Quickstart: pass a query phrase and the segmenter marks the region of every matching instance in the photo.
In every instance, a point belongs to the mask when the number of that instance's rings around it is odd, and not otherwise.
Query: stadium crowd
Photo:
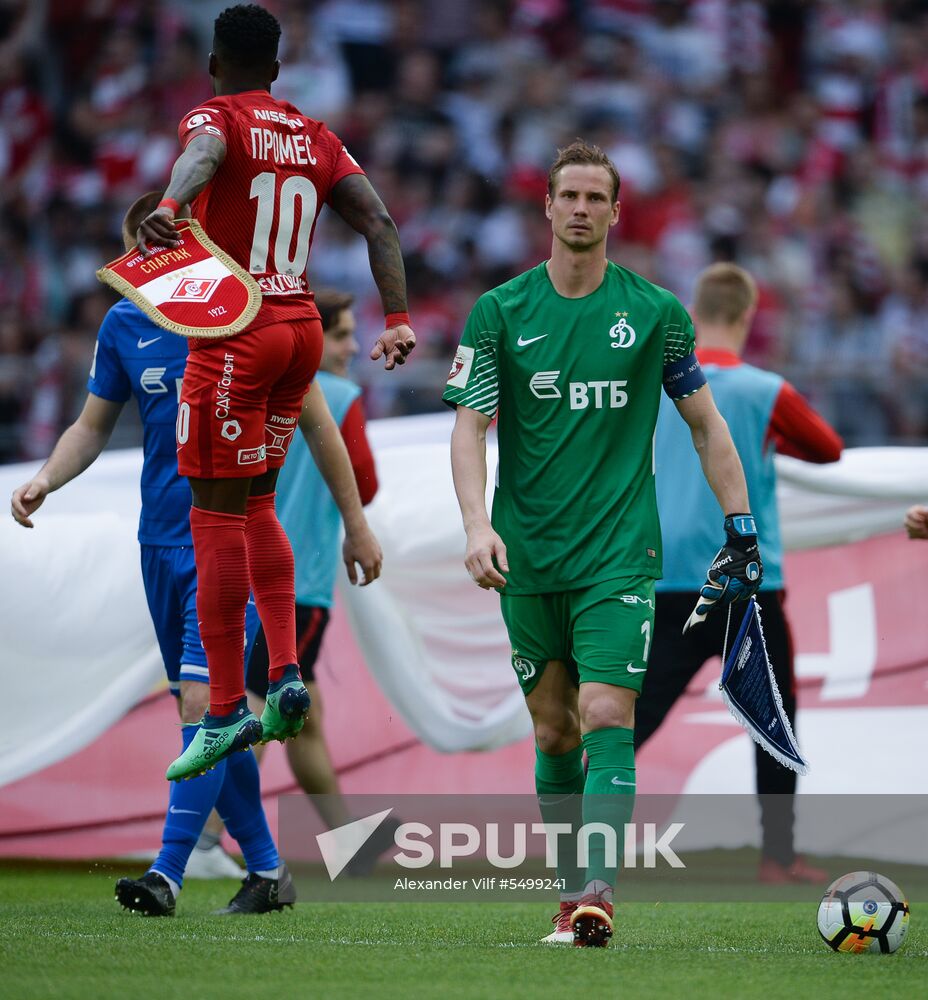
[[[388,378],[363,360],[355,366],[371,417],[438,410],[445,375],[465,317],[479,293],[547,257],[551,230],[539,208],[553,151],[579,135],[605,148],[622,172],[622,215],[609,255],[689,300],[697,273],[714,260],[734,260],[757,277],[761,299],[745,358],[787,375],[851,445],[923,442],[928,434],[928,6],[913,0],[452,0],[265,0],[283,23],[282,72],[273,92],[333,126],[368,172],[401,229],[418,348],[409,366]],[[120,251],[119,225],[126,206],[145,190],[165,185],[181,116],[210,93],[206,67],[211,21],[222,5],[208,0],[0,0],[0,462],[45,457],[81,402],[97,327],[112,300],[93,272]],[[356,294],[360,336],[372,341],[383,328],[363,241],[326,212],[321,219],[309,279]],[[127,421],[113,443],[138,444],[141,430]]]

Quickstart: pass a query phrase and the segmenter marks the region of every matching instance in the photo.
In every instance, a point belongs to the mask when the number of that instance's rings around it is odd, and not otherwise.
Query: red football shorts
[[[323,333],[319,318],[301,321],[268,325],[221,340],[191,340],[181,394],[177,421],[178,469],[182,476],[206,479],[254,477],[282,465],[297,426],[303,399],[322,359]]]

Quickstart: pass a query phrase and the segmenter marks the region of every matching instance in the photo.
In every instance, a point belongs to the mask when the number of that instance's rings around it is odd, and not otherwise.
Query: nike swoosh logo
[[[548,336],[549,335],[545,334],[525,340],[521,334],[520,334],[517,342],[518,346],[526,346],[535,342]]]
[[[626,668],[629,673],[638,673],[646,671],[647,667],[643,668],[637,668],[633,666],[629,663]]]
[[[613,785],[621,786],[625,786],[636,787],[636,782],[631,782],[623,781],[617,778],[618,777],[613,777],[611,781]]]
[[[199,811],[194,810],[182,809],[176,807],[176,806],[171,805],[168,810],[170,814],[183,814],[200,815]]]
[[[161,339],[161,336],[159,336],[149,340],[143,341],[140,337],[137,343],[137,348],[142,349],[152,344]]]

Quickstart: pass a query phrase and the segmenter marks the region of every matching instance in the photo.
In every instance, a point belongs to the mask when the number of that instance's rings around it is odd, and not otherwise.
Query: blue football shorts
[[[141,549],[141,565],[144,589],[172,695],[179,696],[181,681],[208,683],[208,672],[206,655],[200,639],[196,606],[196,587],[197,579],[193,548],[143,545]],[[244,663],[248,661],[260,624],[254,599],[250,596],[246,610]]]

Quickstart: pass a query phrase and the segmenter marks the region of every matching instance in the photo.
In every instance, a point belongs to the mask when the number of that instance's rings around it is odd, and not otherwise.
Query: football
[[[860,871],[847,874],[834,881],[826,891],[819,906],[817,922],[821,937],[832,949],[839,952],[858,953],[867,951],[888,954],[896,951],[905,940],[909,923],[909,906],[902,892],[892,880],[874,872]]]

